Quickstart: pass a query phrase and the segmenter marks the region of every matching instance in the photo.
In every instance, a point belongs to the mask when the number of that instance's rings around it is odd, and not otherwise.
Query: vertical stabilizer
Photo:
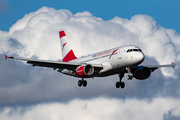
[[[61,46],[62,56],[63,60],[62,58],[63,62],[68,62],[72,60],[77,59],[77,58],[74,53],[69,43],[65,33],[64,31],[60,31],[59,34]]]

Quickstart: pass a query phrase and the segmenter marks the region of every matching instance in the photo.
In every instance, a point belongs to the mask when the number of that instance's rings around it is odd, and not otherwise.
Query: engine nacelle
[[[151,74],[151,70],[147,67],[139,66],[132,69],[133,78],[134,77],[137,79],[142,80],[147,79]]]
[[[76,74],[79,76],[83,77],[92,75],[94,72],[94,67],[92,65],[88,64],[81,66],[76,69]]]

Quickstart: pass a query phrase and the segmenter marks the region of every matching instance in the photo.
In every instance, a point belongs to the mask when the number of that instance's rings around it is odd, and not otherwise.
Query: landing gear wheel
[[[81,82],[83,82],[83,86],[86,87],[87,85],[87,81],[85,80],[83,81]]]
[[[81,87],[83,83],[82,80],[79,80],[78,82],[78,86]]]
[[[128,75],[127,78],[128,80],[132,80],[133,76]]]
[[[122,78],[123,78],[126,71],[125,71],[123,72],[122,72],[118,74],[119,76],[119,82],[116,82],[116,88],[120,88],[118,87],[124,88],[125,87],[125,83],[123,81],[122,83]]]
[[[125,87],[125,83],[123,82],[121,82],[120,85],[122,89]]]
[[[124,88],[125,87],[125,83],[123,82],[116,82],[116,88],[120,88],[118,87]]]
[[[87,81],[82,78],[83,79],[78,81],[78,85],[80,88],[83,84],[83,87],[86,87],[87,85]]]
[[[116,82],[116,88],[119,88],[120,86],[120,82]]]
[[[132,80],[133,76],[131,72],[131,68],[130,67],[126,67],[127,72],[128,74],[127,78],[128,80]]]

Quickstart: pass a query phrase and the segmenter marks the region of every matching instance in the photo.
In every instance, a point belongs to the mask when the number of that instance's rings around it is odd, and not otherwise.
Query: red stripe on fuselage
[[[67,55],[63,58],[63,62],[68,62],[72,60],[77,59],[77,58],[74,54],[73,50],[70,50]]]
[[[119,48],[115,50],[114,50],[109,58],[110,60],[112,56]]]
[[[60,38],[65,37],[63,36],[67,36],[66,35],[64,31],[60,31],[59,34]]]

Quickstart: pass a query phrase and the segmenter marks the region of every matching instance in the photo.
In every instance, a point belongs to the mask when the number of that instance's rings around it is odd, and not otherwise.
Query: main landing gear
[[[86,87],[87,85],[87,81],[82,78],[83,79],[78,81],[78,85],[80,88],[83,84],[83,87]]]
[[[122,83],[122,78],[123,78],[125,73],[128,73],[127,79],[130,80],[132,80],[133,76],[131,73],[131,70],[128,66],[125,71],[118,74],[119,76],[119,82],[116,82],[116,88],[120,88],[118,87],[124,88],[125,87],[125,83],[123,81]]]
[[[125,87],[125,83],[121,81],[124,76],[124,73],[119,73],[118,76],[119,74],[120,81],[118,82],[116,82],[116,88],[120,88],[118,87],[124,88]]]

